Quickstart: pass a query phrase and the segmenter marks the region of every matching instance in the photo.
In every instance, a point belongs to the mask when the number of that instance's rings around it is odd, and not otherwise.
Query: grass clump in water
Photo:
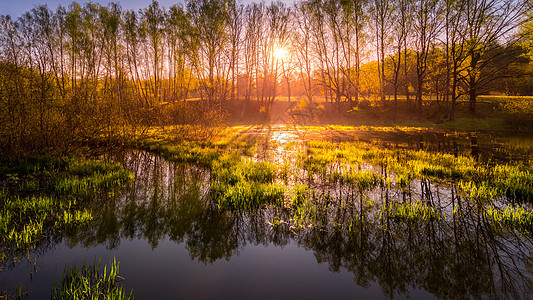
[[[0,192],[0,245],[11,248],[22,250],[32,249],[36,244],[48,234],[56,230],[61,230],[81,227],[89,223],[93,218],[92,213],[85,209],[78,208],[75,201],[66,203],[49,196],[31,196],[23,197],[4,194]]]
[[[434,206],[431,206],[421,201],[410,203],[399,203],[395,202],[388,206],[383,209],[388,215],[388,217],[398,220],[405,221],[441,221],[443,217],[437,210]]]
[[[503,196],[516,201],[533,201],[533,169],[530,164],[524,163],[505,164],[479,161],[473,157],[420,150],[408,150],[383,148],[373,145],[355,142],[348,142],[337,144],[322,142],[308,142],[308,156],[300,159],[302,166],[307,168],[312,173],[326,174],[326,171],[329,167],[331,178],[339,182],[350,182],[350,169],[346,170],[339,166],[359,164],[363,161],[382,168],[384,181],[394,172],[396,187],[403,190],[407,190],[412,179],[420,179],[449,184],[457,183],[461,190],[469,197],[478,201],[485,201],[499,196]]]
[[[63,272],[63,276],[59,286],[54,285],[50,298],[54,300],[59,299],[134,299],[133,292],[128,293],[124,291],[123,287],[118,284],[123,278],[118,275],[119,271],[119,264],[114,258],[108,270],[107,264],[102,271],[99,262],[95,260],[91,266],[84,262],[80,267],[74,265],[70,267],[67,265]]]
[[[258,162],[241,158],[237,152],[229,152],[220,156],[218,160],[213,161],[211,168],[212,182],[211,189],[220,207],[237,208],[241,208],[245,209],[262,206],[268,203],[275,203],[284,199],[284,187],[273,183],[277,171],[274,165],[268,162]]]
[[[81,229],[93,220],[92,212],[78,203],[78,196],[105,189],[118,185],[133,178],[133,174],[125,169],[121,164],[107,161],[68,158],[56,159],[51,157],[50,161],[43,158],[18,159],[26,164],[17,168],[17,176],[11,173],[11,177],[21,177],[24,184],[33,183],[37,185],[29,195],[27,189],[20,189],[20,182],[14,184],[6,183],[6,190],[0,193],[0,253],[4,258],[31,250],[48,237],[65,230],[71,231]],[[35,177],[35,181],[25,179]],[[5,170],[10,167],[1,166]],[[67,194],[65,196],[56,194]],[[30,167],[33,162],[34,167]],[[11,168],[10,172],[15,169]]]
[[[351,169],[347,171],[336,171],[332,173],[331,179],[333,182],[337,182],[341,184],[346,184],[354,186],[357,186],[360,191],[363,191],[374,188],[379,184],[383,184],[384,180],[383,176],[373,171],[369,170],[361,171]]]
[[[513,207],[508,205],[505,209],[501,209],[491,206],[485,211],[485,215],[495,223],[509,228],[516,229],[521,232],[529,235],[533,234],[533,211],[529,211],[521,207]]]
[[[50,186],[53,191],[60,194],[80,194],[84,195],[124,183],[133,179],[134,175],[123,167],[120,163],[98,160],[78,160],[74,159],[69,163],[67,171],[59,174],[52,181]]]
[[[328,226],[327,212],[330,207],[336,203],[336,199],[331,197],[328,195],[318,193],[315,189],[309,187],[303,184],[296,184],[291,191],[292,195],[288,207],[292,210],[291,217],[291,229],[295,229],[298,230],[306,228],[323,228]]]
[[[168,129],[164,128],[150,130],[145,137],[131,142],[132,147],[152,152],[162,156],[168,160],[176,162],[190,163],[208,167],[222,154],[227,151],[237,150],[243,153],[252,154],[256,146],[258,137],[250,134],[246,134],[245,130],[237,128],[223,130],[218,134],[207,140],[193,139],[182,139],[176,140]]]
[[[268,203],[276,203],[283,199],[284,195],[284,188],[281,186],[269,183],[266,184],[262,183],[241,181],[233,185],[215,184],[212,186],[212,190],[216,196],[219,206],[231,208],[236,208],[247,209],[261,206]]]

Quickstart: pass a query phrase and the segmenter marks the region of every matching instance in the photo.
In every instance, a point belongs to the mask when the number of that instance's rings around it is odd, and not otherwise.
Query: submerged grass
[[[3,166],[3,170],[9,170],[12,181],[6,183],[6,189],[0,193],[0,248],[4,262],[7,257],[6,253],[14,253],[20,251],[28,251],[34,249],[41,241],[54,234],[66,230],[81,229],[93,219],[92,212],[83,206],[83,201],[78,200],[78,196],[84,196],[119,185],[133,178],[133,174],[125,169],[121,164],[107,161],[78,158],[51,158],[48,162],[44,157],[20,159],[22,166],[15,167]],[[26,188],[19,188],[23,186],[35,186],[31,192]]]
[[[81,267],[74,265],[65,267],[61,282],[58,286],[54,285],[51,295],[51,299],[116,299],[134,299],[133,291],[127,293],[119,283],[123,278],[119,276],[119,264],[114,257],[109,267],[105,265],[102,270],[100,266],[100,262],[95,260],[92,264],[88,265],[85,261]]]
[[[131,141],[131,147],[140,149],[152,152],[162,156],[168,160],[176,162],[190,163],[208,167],[222,154],[229,150],[240,151],[241,154],[250,155],[254,152],[257,141],[259,137],[246,133],[246,128],[235,127],[224,130],[210,140],[175,140],[170,131],[164,128],[150,130],[146,135],[139,139]]]
[[[428,203],[421,201],[410,203],[400,203],[394,202],[387,206],[384,205],[383,211],[387,213],[388,217],[392,218],[396,220],[405,221],[441,221],[445,216],[438,212],[438,211],[434,206],[428,205]]]
[[[354,181],[348,178],[358,172],[351,172],[351,168],[341,168],[345,165],[360,165],[364,161],[380,167],[383,171],[385,181],[390,172],[394,173],[396,187],[405,190],[413,179],[428,179],[435,182],[450,184],[458,184],[461,189],[468,197],[479,200],[489,200],[499,196],[505,196],[509,199],[520,201],[533,201],[533,167],[529,164],[521,162],[502,164],[478,161],[473,157],[420,150],[389,149],[373,145],[355,142],[348,142],[336,144],[323,141],[312,141],[307,143],[308,149],[308,157],[300,158],[302,166],[306,166],[313,162],[313,168],[307,167],[311,171],[323,174],[330,174],[335,181],[344,182]]]
[[[50,189],[56,193],[61,194],[79,194],[86,195],[124,183],[133,179],[133,174],[124,168],[120,163],[96,160],[86,160],[74,159],[69,162],[67,170],[55,176],[50,185]]]
[[[0,192],[0,245],[20,250],[28,250],[33,248],[39,241],[55,231],[59,231],[75,227],[81,227],[87,224],[93,219],[92,213],[86,209],[82,209],[77,205],[75,200],[64,201],[48,196],[28,196],[24,197],[9,195]]]
[[[485,211],[485,215],[496,224],[513,229],[515,229],[521,232],[529,235],[533,234],[533,211],[529,211],[521,207],[515,207],[508,205],[505,209],[501,209],[491,206]]]
[[[221,207],[247,209],[281,201],[284,197],[284,187],[273,183],[277,175],[277,171],[274,165],[268,162],[259,162],[248,159],[242,158],[239,153],[234,151],[225,153],[217,159],[213,161],[211,167],[211,174],[212,178],[211,189],[220,208]]]

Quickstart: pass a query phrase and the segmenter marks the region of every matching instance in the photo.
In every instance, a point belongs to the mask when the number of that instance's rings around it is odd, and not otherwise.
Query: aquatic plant
[[[394,202],[388,205],[390,206],[383,205],[383,211],[387,213],[388,217],[396,220],[405,221],[417,221],[421,220],[426,221],[440,221],[443,217],[434,206],[428,205],[428,203],[421,201],[411,203],[402,203]]]
[[[397,188],[407,191],[410,183],[414,178],[449,184],[458,183],[460,189],[470,198],[484,201],[498,196],[502,196],[519,201],[533,201],[533,168],[526,163],[503,164],[492,162],[483,162],[469,156],[418,150],[391,149],[374,145],[357,142],[347,142],[336,144],[324,141],[308,142],[308,155],[303,158],[299,157],[301,167],[307,168],[313,173],[330,174],[333,181],[344,182],[349,182],[353,167],[346,166],[360,166],[363,161],[369,163],[382,169],[384,183],[392,175]]]
[[[57,175],[56,174],[50,184],[50,189],[59,194],[79,194],[86,195],[100,190],[119,185],[125,182],[132,180],[134,177],[133,173],[125,169],[120,163],[98,160],[82,160],[76,159],[69,162],[68,170]]]
[[[64,270],[61,282],[58,286],[54,284],[51,294],[51,299],[129,299],[134,299],[133,290],[128,293],[118,284],[123,278],[119,276],[119,262],[114,258],[109,267],[105,265],[102,270],[100,266],[100,262],[95,259],[93,263],[89,265],[85,262],[79,267],[75,264],[71,266],[67,265]]]
[[[237,152],[233,151],[224,153],[216,160],[212,161],[211,172],[212,180],[211,189],[219,207],[236,208],[249,208],[256,207],[270,203],[280,202],[284,196],[284,187],[273,183],[277,170],[273,164],[263,161],[258,162],[248,159],[241,158]]]
[[[492,170],[494,178],[494,182],[500,193],[511,199],[527,201],[533,201],[533,169],[514,165],[504,164],[506,165],[496,165]]]
[[[487,181],[477,183],[472,181],[460,181],[457,186],[462,190],[466,197],[473,200],[477,203],[482,204],[480,203],[485,203],[489,200],[493,199],[501,193],[498,188]]]
[[[71,228],[85,225],[92,220],[92,213],[86,209],[79,209],[74,201],[70,201],[65,203],[56,198],[45,196],[31,196],[23,197],[4,194],[0,192],[0,243],[5,244],[11,244],[17,249],[30,249],[48,232],[54,230],[60,230],[68,226]]]
[[[492,205],[484,211],[485,215],[496,224],[500,226],[504,226],[512,229],[516,229],[519,231],[529,235],[533,234],[533,211],[529,211],[524,208],[519,206],[515,207],[507,205],[505,209],[496,208],[496,207]]]
[[[331,181],[336,182],[343,184],[355,186],[361,191],[364,191],[375,187],[379,184],[384,182],[384,178],[379,174],[371,170],[360,171],[358,170],[350,169],[346,171],[342,170],[333,172],[330,178]]]
[[[256,208],[268,204],[279,202],[284,199],[284,187],[282,186],[270,183],[262,183],[246,181],[240,181],[233,185],[221,184],[212,184],[211,189],[220,208],[221,207],[243,209]]]
[[[93,217],[91,211],[77,203],[76,195],[85,195],[119,185],[133,178],[133,174],[118,163],[100,160],[90,160],[82,158],[64,158],[60,160],[41,158],[37,159],[29,159],[26,165],[22,169],[21,177],[27,178],[37,178],[48,182],[47,189],[38,189],[35,181],[23,181],[17,190],[17,186],[8,186],[7,190],[0,193],[0,243],[5,251],[18,250],[23,251],[32,249],[47,235],[57,231],[78,229],[90,222]],[[69,197],[57,197],[56,194],[67,194]],[[56,195],[53,197],[46,194],[51,192]],[[35,163],[34,168],[30,167],[29,163]],[[31,192],[40,192],[40,194],[27,194]]]
[[[236,126],[231,128],[225,129],[218,133],[218,135],[209,141],[197,139],[195,140],[182,140],[176,141],[168,131],[164,128],[161,130],[152,129],[145,137],[130,141],[130,145],[134,148],[145,150],[155,153],[171,161],[178,162],[191,163],[207,167],[211,166],[213,161],[217,160],[219,156],[228,151],[236,151],[244,155],[251,155],[255,152],[257,143],[260,136],[245,133],[248,129]]]

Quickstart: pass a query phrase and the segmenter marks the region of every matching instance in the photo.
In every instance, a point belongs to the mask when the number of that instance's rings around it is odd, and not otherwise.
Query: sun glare
[[[275,47],[274,52],[274,54],[273,52],[275,58],[280,59],[282,60],[286,58],[287,54],[287,50],[281,47]]]

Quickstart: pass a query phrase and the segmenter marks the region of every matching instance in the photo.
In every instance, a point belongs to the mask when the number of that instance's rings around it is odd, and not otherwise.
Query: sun
[[[274,49],[273,54],[276,59],[280,59],[281,60],[285,59],[288,53],[288,51],[282,47],[278,46],[277,45]]]

